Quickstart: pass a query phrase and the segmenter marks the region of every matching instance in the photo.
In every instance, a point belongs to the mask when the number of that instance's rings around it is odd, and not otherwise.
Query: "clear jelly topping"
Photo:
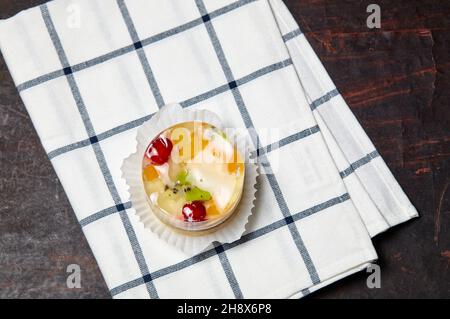
[[[234,212],[242,194],[245,171],[243,159],[236,147],[221,130],[209,124],[200,122],[186,122],[174,126],[167,129],[154,138],[148,147],[143,158],[142,173],[143,181],[148,201],[154,213],[165,223],[180,229],[193,231],[211,228],[223,222]]]

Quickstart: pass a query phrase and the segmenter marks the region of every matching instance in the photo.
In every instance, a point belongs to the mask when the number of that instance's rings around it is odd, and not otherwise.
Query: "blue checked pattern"
[[[117,190],[106,162],[105,157],[97,138],[95,132],[76,82],[69,64],[67,58],[56,31],[46,5],[41,6],[41,13],[63,68],[73,95],[77,105],[86,130],[90,138],[91,145],[95,153],[96,158],[111,195],[116,205],[116,211],[119,213],[140,269],[144,277],[148,275],[149,271],[142,253],[141,248],[127,214],[125,206],[122,201]],[[152,282],[148,281],[146,284],[150,297],[155,298],[159,297]]]
[[[332,199],[301,212],[295,213],[287,219],[283,218],[257,230],[244,235],[238,240],[232,243],[222,245],[223,251],[227,251],[247,242],[254,240],[283,227],[320,212],[326,209],[344,202],[350,199],[349,194],[343,194],[343,195]],[[174,265],[164,268],[152,273],[153,280],[194,265],[207,259],[217,255],[217,249],[215,248],[203,252],[195,256],[182,261]],[[144,278],[136,278],[136,279],[114,288],[111,290],[111,294],[114,296],[145,283]]]
[[[260,137],[256,134],[251,135],[255,150],[252,154],[257,157],[267,172],[265,176],[272,190],[282,215],[277,221],[244,235],[235,242],[227,244],[216,243],[213,248],[173,265],[151,272],[143,255],[141,246],[126,211],[132,208],[131,203],[122,201],[113,179],[100,143],[114,136],[133,129],[151,118],[153,114],[149,114],[100,133],[95,130],[76,80],[74,73],[90,68],[135,51],[157,106],[162,107],[165,103],[164,99],[144,47],[187,31],[195,27],[203,26],[206,30],[213,49],[227,82],[213,89],[180,102],[183,107],[190,107],[226,92],[230,92],[245,126],[249,129],[254,128],[253,121],[239,87],[275,72],[293,65],[292,59],[286,59],[262,68],[239,78],[235,78],[213,23],[214,19],[247,5],[258,0],[241,0],[209,13],[203,0],[194,0],[198,10],[200,17],[184,24],[145,39],[140,39],[126,4],[124,0],[117,0],[117,4],[129,33],[131,44],[90,60],[70,66],[70,64],[46,4],[40,7],[42,17],[61,64],[61,69],[17,85],[18,91],[24,91],[60,77],[66,78],[86,131],[88,138],[64,146],[48,152],[48,156],[52,160],[64,154],[83,148],[91,148],[94,153],[105,183],[115,206],[107,207],[80,220],[81,227],[86,227],[109,215],[118,213],[128,238],[141,273],[140,277],[110,289],[113,296],[144,284],[149,296],[154,299],[159,297],[154,280],[191,266],[210,258],[218,258],[231,288],[236,298],[245,298],[226,251],[286,226],[308,272],[312,283],[317,284],[321,282],[315,266],[295,222],[349,200],[350,196],[346,193],[300,212],[290,212],[276,176],[271,171],[271,166],[267,154],[319,133],[321,129],[317,125],[283,138],[277,142],[264,146],[260,146]],[[379,156],[378,151],[373,151],[351,165],[340,173],[341,177],[345,178],[370,161]],[[335,88],[310,104],[313,111],[340,94]],[[298,28],[282,36],[285,43],[302,34]],[[308,289],[304,289],[303,294],[308,294]]]
[[[219,39],[211,22],[205,6],[202,0],[196,0],[199,11],[202,15],[205,22],[205,26],[207,30],[215,51],[224,73],[228,81],[234,97],[237,106],[247,129],[253,129],[255,128],[242,96],[236,84],[233,74],[226,58]],[[295,224],[291,223],[287,223],[289,230],[296,245],[304,261],[313,282],[315,284],[320,282],[317,272]],[[268,179],[283,216],[288,220],[292,219],[291,214],[288,208],[275,175],[269,172],[265,175]],[[257,148],[259,144],[259,136],[256,134],[251,134],[254,146]],[[262,155],[260,155],[265,166],[270,170],[270,165],[267,158]],[[236,280],[233,278],[229,278],[230,283]]]

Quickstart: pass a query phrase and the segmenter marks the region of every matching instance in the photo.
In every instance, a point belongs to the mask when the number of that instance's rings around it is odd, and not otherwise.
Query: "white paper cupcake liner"
[[[258,174],[257,163],[250,162],[247,137],[242,134],[238,134],[232,137],[239,151],[245,158],[245,176],[242,197],[235,212],[223,223],[214,228],[200,232],[188,232],[175,229],[163,223],[153,212],[147,201],[142,176],[142,161],[147,147],[155,137],[168,128],[180,123],[195,121],[208,123],[223,130],[220,118],[214,113],[207,110],[200,110],[184,109],[178,104],[171,104],[165,106],[149,120],[140,127],[137,132],[137,151],[124,160],[121,168],[123,177],[129,187],[130,199],[136,214],[144,225],[144,228],[153,233],[162,240],[190,255],[194,255],[208,248],[213,242],[230,243],[239,239],[242,235],[254,207],[256,188],[256,182]]]

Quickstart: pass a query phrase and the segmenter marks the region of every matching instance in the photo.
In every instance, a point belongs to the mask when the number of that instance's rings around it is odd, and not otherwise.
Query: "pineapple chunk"
[[[182,214],[183,207],[186,202],[184,194],[182,190],[176,188],[174,189],[168,189],[162,192],[158,197],[157,201],[160,208],[166,212],[173,215],[177,215]]]
[[[147,195],[151,195],[150,194],[162,192],[164,189],[164,185],[160,179],[155,179],[151,181],[144,181],[144,185]]]

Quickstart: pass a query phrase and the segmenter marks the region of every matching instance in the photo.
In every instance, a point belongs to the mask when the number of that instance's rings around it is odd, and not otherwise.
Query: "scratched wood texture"
[[[450,69],[450,1],[376,1],[382,9],[382,29],[371,30],[366,27],[366,6],[373,1],[341,0],[284,0],[290,9],[343,95],[384,158],[405,191],[421,214],[421,218],[390,230],[374,239],[380,257],[379,264],[382,268],[382,288],[368,289],[365,282],[367,274],[359,273],[321,290],[307,298],[407,298],[450,297],[450,135],[449,131]],[[18,95],[2,58],[0,59],[0,298],[108,298],[109,294],[93,257],[56,176],[41,146],[34,129]],[[44,2],[40,0],[21,0],[0,2],[0,18],[6,18],[22,10]],[[66,265],[78,263],[82,269],[82,289],[66,289]]]

